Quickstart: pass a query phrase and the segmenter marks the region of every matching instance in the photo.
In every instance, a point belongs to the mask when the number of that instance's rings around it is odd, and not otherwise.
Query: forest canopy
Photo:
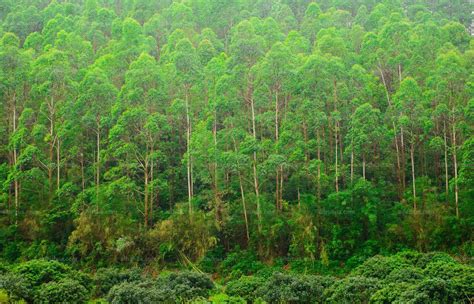
[[[401,250],[442,251],[472,262],[474,217],[474,65],[474,43],[470,32],[472,1],[426,0],[228,0],[107,0],[65,1],[0,0],[0,259],[9,265],[33,259],[56,259],[87,270],[116,265],[155,269],[191,268],[234,278],[252,274],[263,265],[297,269],[303,273],[341,273],[352,269],[376,254],[395,254]],[[360,282],[378,291],[377,282],[369,280]],[[71,281],[50,288],[72,288]],[[329,297],[343,290],[333,284]],[[84,294],[85,282],[76,292]],[[147,289],[146,284],[129,288]]]

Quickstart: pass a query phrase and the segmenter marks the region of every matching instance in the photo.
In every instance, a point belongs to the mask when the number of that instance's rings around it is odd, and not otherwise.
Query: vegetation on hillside
[[[179,286],[190,280],[197,286],[192,296],[209,297],[208,290],[220,289],[193,272],[156,280],[157,271],[183,268],[212,274],[229,281],[229,303],[259,298],[268,302],[303,302],[314,297],[336,303],[352,300],[375,303],[422,301],[435,297],[440,303],[462,301],[473,296],[464,273],[470,266],[442,259],[436,268],[424,255],[409,256],[395,255],[402,250],[446,252],[466,263],[474,255],[474,134],[474,43],[468,29],[473,9],[469,1],[431,0],[160,0],[103,0],[65,1],[0,0],[0,259],[13,271],[6,271],[9,295],[30,301],[67,296],[80,302],[93,295],[113,302],[122,297],[144,296],[156,301],[165,295],[188,299]],[[99,283],[83,282],[76,269],[114,279]],[[31,267],[50,269],[56,274],[43,281]],[[387,263],[391,266],[411,264],[397,272],[391,269],[371,270]],[[139,267],[136,274],[98,268]],[[337,276],[352,271],[343,279],[301,276],[323,274]],[[361,269],[357,267],[376,254],[392,255],[396,258],[374,258]],[[273,267],[295,273],[271,275]],[[146,280],[138,279],[143,272],[152,276]]]

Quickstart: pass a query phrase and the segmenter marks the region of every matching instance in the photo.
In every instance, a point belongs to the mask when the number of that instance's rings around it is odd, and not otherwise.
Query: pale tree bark
[[[97,151],[96,160],[96,203],[97,211],[99,211],[99,198],[100,178],[100,160],[101,162],[100,155],[100,115],[96,115],[96,153]]]
[[[397,137],[396,130],[395,122],[393,120],[392,123],[394,134],[394,140],[396,148],[397,167],[398,171],[398,178],[401,189],[399,192],[399,197],[401,198],[404,191],[405,185],[405,183],[401,168],[401,163],[400,150]],[[389,107],[393,106],[392,105],[387,85],[384,74],[379,64],[377,67],[381,76],[385,91],[386,95],[386,97]]]
[[[449,199],[449,186],[448,167],[448,147],[447,140],[446,127],[446,123],[444,120],[443,124],[444,142],[444,159],[445,179],[445,191],[446,203],[448,203]]]
[[[17,176],[15,174],[14,181],[14,194],[15,216],[15,224],[17,224],[18,220],[19,198],[20,193],[19,188],[19,184]],[[13,102],[12,106],[13,110],[13,117],[12,121],[13,127],[13,133],[15,133],[17,129],[17,125],[16,122],[17,118],[16,101],[16,95],[14,92],[13,97]],[[18,153],[16,145],[14,145],[13,150],[13,164],[16,171],[18,164]]]
[[[246,200],[243,184],[243,178],[240,169],[240,164],[238,160],[237,161],[237,167],[239,182],[239,186],[241,195],[241,199],[243,211],[245,226],[246,231],[247,245],[250,240],[249,232],[249,228],[248,217],[247,213]],[[232,136],[232,137],[234,148],[235,153],[237,153],[237,145],[234,136]]]
[[[187,90],[186,89],[185,99],[186,115],[187,129],[186,133],[187,151],[187,174],[188,196],[188,204],[190,216],[193,212],[192,207],[192,200],[193,196],[192,189],[192,176],[191,167],[192,169],[190,150],[190,139],[191,135],[190,122],[189,103]]]
[[[455,199],[455,203],[456,217],[460,218],[459,217],[459,204],[458,183],[458,166],[457,161],[456,140],[456,132],[455,123],[453,123],[452,130],[453,151],[454,174],[454,181]]]
[[[257,155],[255,150],[253,153],[253,170],[254,186],[256,197],[257,214],[258,228],[258,232],[260,233],[262,228],[261,227],[261,213],[260,206],[259,185],[258,181],[257,164]],[[252,123],[252,134],[255,141],[257,140],[256,133],[255,112],[254,102],[252,94],[252,92],[249,92],[248,96],[250,100],[251,109]]]
[[[363,153],[362,155],[363,159],[362,163],[363,175],[363,179],[366,180],[366,165],[365,154]]]
[[[413,201],[413,206],[415,212],[417,210],[416,195],[416,187],[415,172],[414,153],[414,140],[413,138],[410,148],[411,167],[412,179],[412,183]]]

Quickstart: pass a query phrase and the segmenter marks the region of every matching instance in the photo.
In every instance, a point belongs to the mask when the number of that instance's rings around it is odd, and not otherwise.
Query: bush
[[[70,267],[57,261],[37,260],[32,260],[27,262],[26,262],[19,265],[13,269],[13,273],[21,277],[30,288],[29,293],[25,295],[24,299],[29,302],[32,302],[34,298],[43,287],[43,284],[51,282],[59,282],[65,279],[71,279],[77,282],[88,291],[91,289],[91,278],[87,275],[79,271],[74,270]]]
[[[402,293],[395,303],[424,303],[428,304],[435,303],[452,303],[456,300],[456,296],[454,291],[450,285],[444,280],[436,278],[438,279],[427,279],[423,281]]]
[[[144,282],[125,282],[114,286],[110,290],[107,296],[107,299],[110,304],[132,304],[173,303],[173,295],[171,291],[165,288],[159,289],[156,286],[155,282],[149,281]]]
[[[259,287],[263,285],[265,281],[263,278],[254,276],[243,276],[238,279],[229,282],[226,287],[226,293],[232,296],[238,296],[243,298],[249,302],[253,302],[256,297],[255,292]]]
[[[381,288],[381,284],[380,280],[374,278],[370,278],[359,276],[351,276],[344,279],[337,281],[326,290],[324,295],[327,303],[368,303],[371,297],[375,292]]]
[[[422,255],[416,262],[416,266],[421,268],[423,269],[427,267],[430,263],[438,262],[439,261],[447,263],[456,263],[456,262],[451,256],[446,253],[438,252],[430,252],[432,253],[427,253]]]
[[[239,297],[230,296],[226,294],[224,294],[220,293],[222,294],[217,294],[211,297],[210,300],[212,304],[246,304],[247,302],[243,298]]]
[[[42,285],[36,297],[35,303],[63,303],[74,304],[85,303],[89,296],[88,290],[82,285],[77,281],[70,279],[66,278],[58,282],[50,282]]]
[[[18,301],[24,299],[32,298],[30,287],[24,278],[23,278],[17,274],[9,273],[5,273],[0,275],[0,290],[5,290],[9,299],[13,301]]]
[[[295,276],[278,273],[274,273],[272,277],[264,284],[258,288],[255,292],[256,297],[260,297],[264,300],[269,303],[323,303],[323,295],[325,287],[330,284],[327,280],[333,281],[331,278],[312,276]]]
[[[381,289],[377,291],[371,296],[370,301],[371,304],[380,304],[393,303],[397,301],[401,296],[407,290],[412,286],[410,283],[390,283]]]
[[[233,252],[227,255],[226,259],[222,262],[220,266],[221,272],[225,277],[233,273],[239,273],[245,275],[251,275],[256,273],[262,269],[266,266],[261,262],[259,260],[254,252],[249,250],[245,250],[241,251]],[[232,277],[236,277],[235,275]]]
[[[407,268],[395,269],[385,278],[385,282],[390,283],[413,282],[417,282],[423,279],[425,277],[424,276],[421,270],[417,268],[413,267],[405,267]]]
[[[462,299],[466,297],[474,297],[474,268],[464,265],[458,263],[440,260],[435,261],[428,264],[424,270],[424,274],[428,277],[432,279],[441,279],[449,282],[450,286],[457,297]]]
[[[214,288],[214,284],[207,275],[195,272],[183,272],[179,273],[173,273],[160,282],[171,289],[176,297],[182,300],[188,300],[199,297],[203,297],[207,298],[210,290]]]
[[[386,257],[378,255],[369,259],[359,266],[353,271],[352,270],[351,275],[360,276],[369,278],[384,279],[395,269],[400,269],[408,267],[413,267],[407,261],[398,256]]]
[[[94,278],[95,286],[95,294],[98,296],[105,296],[110,290],[113,286],[125,282],[133,282],[141,280],[141,274],[139,269],[129,269],[107,268],[100,268],[96,273]]]

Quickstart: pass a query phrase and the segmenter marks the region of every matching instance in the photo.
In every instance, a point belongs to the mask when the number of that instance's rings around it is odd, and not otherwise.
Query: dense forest
[[[400,303],[468,303],[474,299],[474,136],[474,41],[470,33],[472,1],[451,0],[105,0],[67,1],[0,0],[0,287],[7,297],[33,303],[81,303],[92,298],[105,298],[111,303],[176,303],[198,298],[215,303]]]

